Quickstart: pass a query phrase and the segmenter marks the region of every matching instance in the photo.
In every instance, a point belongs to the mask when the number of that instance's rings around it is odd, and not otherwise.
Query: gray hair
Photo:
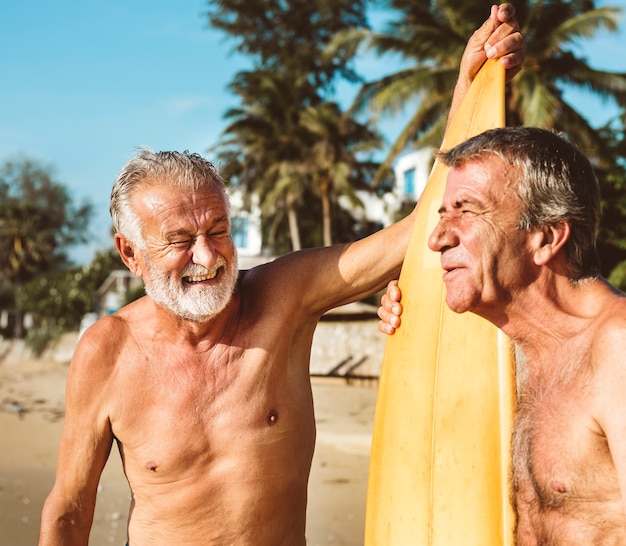
[[[142,231],[141,218],[133,211],[131,200],[134,193],[156,185],[166,185],[175,189],[185,189],[198,190],[202,189],[217,190],[222,194],[229,214],[230,214],[230,203],[221,174],[214,165],[197,154],[186,152],[165,151],[155,152],[148,148],[141,146],[133,158],[122,168],[112,188],[110,204],[110,212],[115,232],[123,234],[132,242],[141,248],[145,247]]]
[[[588,159],[582,152],[559,135],[547,130],[528,127],[508,127],[487,131],[464,142],[448,151],[438,153],[438,157],[446,166],[459,167],[469,161],[481,160],[490,155],[495,155],[516,169],[520,175],[514,188],[521,201],[521,208],[518,229],[526,231],[537,230],[563,222],[569,223],[571,235],[564,246],[569,268],[569,277],[571,281],[600,276],[600,263],[596,245],[596,235],[600,218],[600,194],[598,182]]]

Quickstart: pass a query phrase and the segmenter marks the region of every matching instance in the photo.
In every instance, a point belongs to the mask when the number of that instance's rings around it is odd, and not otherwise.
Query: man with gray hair
[[[217,170],[196,154],[141,151],[123,170],[113,188],[111,210],[116,229],[115,243],[125,265],[145,282],[147,296],[98,321],[81,338],[68,372],[65,421],[60,447],[56,481],[43,509],[40,545],[86,546],[93,517],[98,481],[115,440],[133,496],[127,529],[130,546],[186,545],[304,546],[308,479],[315,442],[315,423],[309,371],[312,338],[319,317],[330,309],[375,293],[399,273],[413,224],[413,216],[358,242],[295,252],[237,275],[236,251],[231,235],[228,200]],[[522,40],[510,5],[493,6],[491,16],[469,41],[463,59],[456,99],[462,94],[486,57],[500,57],[513,75],[523,61]]]
[[[516,542],[519,546],[556,545],[584,546],[626,544],[626,297],[601,277],[595,238],[600,216],[600,192],[590,161],[573,145],[551,132],[535,128],[518,127],[491,130],[438,155],[443,163],[450,167],[438,224],[429,237],[429,249],[440,253],[447,304],[454,312],[473,312],[492,322],[510,337],[516,345],[518,394],[512,446],[512,496],[517,516]],[[379,310],[381,331],[391,334],[400,326],[400,291],[395,281],[390,283]]]

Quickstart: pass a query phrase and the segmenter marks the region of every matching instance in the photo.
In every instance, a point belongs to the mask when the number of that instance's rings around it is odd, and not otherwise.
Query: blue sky
[[[68,188],[77,204],[86,199],[93,204],[95,211],[91,229],[92,243],[74,253],[75,260],[89,262],[94,250],[111,246],[108,206],[110,188],[120,168],[132,155],[137,146],[146,145],[156,149],[188,149],[205,155],[208,148],[216,143],[224,124],[222,116],[228,108],[237,104],[236,98],[228,94],[226,87],[236,72],[245,68],[247,61],[229,54],[232,43],[224,41],[223,35],[208,27],[204,0],[24,0],[3,3],[0,25],[0,72],[3,82],[0,86],[0,163],[20,155],[29,157],[53,168],[56,180]],[[626,53],[626,23],[623,19],[620,35],[600,33],[596,39],[585,42],[583,53],[595,68],[625,71]],[[594,123],[601,124],[615,113],[614,105],[593,101],[583,94],[570,94],[571,100],[582,106]],[[363,58],[357,68],[370,77],[389,69],[389,62]],[[607,4],[626,8],[626,0],[610,0]],[[392,132],[394,125],[391,121],[386,132]],[[485,2],[487,16],[490,4]]]

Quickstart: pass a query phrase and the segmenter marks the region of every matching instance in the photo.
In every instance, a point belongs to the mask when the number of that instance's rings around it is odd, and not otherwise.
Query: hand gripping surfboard
[[[509,546],[513,544],[514,515],[509,500],[510,439],[514,401],[513,358],[509,340],[489,322],[471,313],[455,314],[446,305],[439,254],[427,249],[427,239],[437,223],[448,169],[436,161],[419,204],[415,225],[399,280],[403,306],[402,325],[386,342],[375,415],[368,482],[365,534],[365,546]],[[484,130],[504,126],[504,70],[496,61],[487,61],[476,77],[447,130],[442,148],[447,149]]]

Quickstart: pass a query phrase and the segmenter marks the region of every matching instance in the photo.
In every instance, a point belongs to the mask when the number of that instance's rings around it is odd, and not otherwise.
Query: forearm
[[[42,524],[38,546],[88,546],[89,533],[77,532],[78,530],[66,524],[57,524],[53,526],[44,526],[42,521]]]
[[[460,74],[456,84],[452,100],[446,125],[446,130],[447,130],[469,88],[471,84],[471,80],[464,74]]]
[[[361,240],[352,243],[322,248],[309,249],[289,254],[277,260],[272,264],[273,274],[272,278],[285,286],[283,292],[290,290],[298,291],[292,296],[283,296],[288,300],[295,299],[299,302],[298,307],[308,314],[316,315],[338,306],[359,300],[371,295],[384,288],[388,281],[398,277],[406,252],[413,227],[415,212],[402,220]]]
[[[89,535],[93,518],[93,511],[90,516],[86,514],[82,514],[62,508],[56,500],[54,493],[49,496],[44,505],[42,513],[39,541],[39,546],[88,546]]]
[[[95,511],[98,478],[94,479],[88,486],[80,486],[84,481],[77,477],[73,471],[80,465],[76,460],[65,461],[66,450],[60,449],[57,475],[52,490],[46,499],[42,510],[40,531],[39,546],[87,546]],[[63,468],[70,468],[70,472],[64,472]]]
[[[383,289],[389,281],[398,278],[408,247],[414,225],[416,210],[414,209],[408,216],[392,225],[368,237],[349,246],[340,262],[340,272],[343,278],[360,291],[357,300]]]

